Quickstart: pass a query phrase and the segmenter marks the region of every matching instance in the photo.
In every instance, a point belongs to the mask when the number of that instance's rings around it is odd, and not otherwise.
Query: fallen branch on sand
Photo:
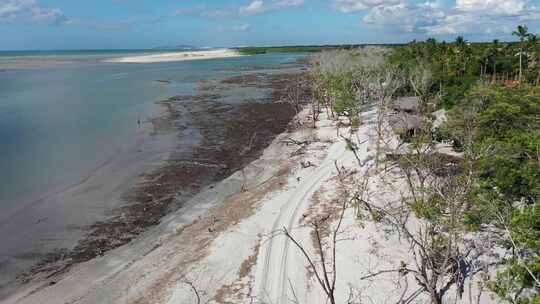
[[[307,140],[305,141],[299,141],[292,138],[288,138],[288,139],[281,141],[284,143],[288,145],[297,145],[302,146],[311,144],[309,143],[311,142]]]

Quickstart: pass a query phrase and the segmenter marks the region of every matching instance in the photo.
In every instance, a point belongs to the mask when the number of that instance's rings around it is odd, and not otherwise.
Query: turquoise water
[[[239,74],[242,68],[250,66],[274,66],[296,60],[301,55],[279,54],[208,60],[144,64],[117,64],[103,63],[101,59],[114,57],[122,54],[144,53],[140,51],[121,52],[117,51],[105,52],[93,51],[89,54],[72,52],[38,54],[0,53],[0,67],[3,60],[25,61],[25,56],[32,56],[33,60],[68,59],[77,63],[38,69],[14,69],[0,70],[0,214],[62,186],[77,182],[102,163],[121,151],[124,146],[137,138],[137,117],[148,118],[150,109],[155,108],[154,102],[176,95],[193,93],[199,81],[225,78]],[[169,80],[169,85],[156,80]]]

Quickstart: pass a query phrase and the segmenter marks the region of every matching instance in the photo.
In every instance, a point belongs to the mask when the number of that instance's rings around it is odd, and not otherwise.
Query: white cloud
[[[62,12],[61,10],[54,8],[43,8],[34,0],[0,0],[0,22],[10,22],[21,21],[41,23],[59,24],[69,21]]]
[[[425,32],[429,31],[429,28],[440,23],[446,16],[446,15],[437,2],[427,2],[415,5],[402,2],[394,5],[382,5],[374,7],[370,11],[362,20],[366,23],[378,25],[393,26],[394,30],[398,30],[406,32]]]
[[[437,34],[466,34],[491,35],[510,34],[515,28],[519,24],[526,22],[538,22],[540,14],[540,9],[531,5],[527,0],[457,0],[454,8],[440,23],[429,28],[430,32]]]
[[[334,5],[336,9],[342,12],[347,13],[362,11],[370,9],[374,7],[385,6],[395,5],[400,3],[400,0],[334,0]]]
[[[304,4],[305,0],[252,0],[252,1],[243,6],[231,6],[217,9],[209,7],[204,4],[202,4],[191,7],[177,9],[173,14],[177,16],[191,16],[209,19],[237,19],[241,17],[250,16],[273,11],[283,10],[300,6]]]
[[[264,1],[260,0],[253,0],[249,5],[240,7],[239,11],[241,15],[251,15],[261,13],[267,10],[266,5],[265,7]]]
[[[540,8],[531,4],[531,0],[456,0],[455,4],[451,6],[446,5],[440,0],[423,0],[427,2],[420,2],[413,0],[334,0],[335,9],[345,13],[358,12],[367,12],[361,19],[363,23],[377,26],[388,31],[410,33],[421,33],[433,35],[475,34],[488,36],[504,34],[509,34],[519,24],[532,24],[540,27]]]
[[[527,2],[523,0],[456,0],[456,9],[463,12],[477,14],[485,14],[501,16],[514,16],[519,15],[524,13],[527,7]]]
[[[270,1],[266,3],[262,0],[254,0],[245,6],[241,6],[239,9],[239,14],[243,16],[247,16],[254,15],[271,11],[282,10],[284,9],[298,7],[304,4],[304,0],[288,0]]]

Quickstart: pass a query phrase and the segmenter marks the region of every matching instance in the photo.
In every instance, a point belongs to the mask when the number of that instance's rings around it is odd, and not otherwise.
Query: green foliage
[[[540,166],[538,155],[540,148],[540,127],[538,119],[540,115],[540,88],[533,88],[523,87],[518,89],[498,88],[492,89],[485,102],[485,110],[478,115],[477,131],[478,137],[477,150],[490,150],[479,158],[476,164],[479,177],[484,183],[483,187],[487,192],[491,188],[496,188],[508,201],[514,201],[523,198],[530,202],[536,202],[540,197]]]
[[[521,210],[516,212],[512,218],[509,229],[513,243],[509,242],[508,245],[516,245],[513,249],[515,256],[505,261],[505,268],[497,273],[495,279],[490,282],[489,287],[493,291],[500,297],[512,303],[540,303],[540,286],[536,278],[540,278],[540,204],[536,203]]]
[[[419,96],[420,101],[419,114],[428,114],[445,107],[447,120],[434,134],[432,119],[427,115],[423,115],[420,129],[411,134],[404,134],[408,139],[408,147],[416,151],[434,147],[437,140],[451,140],[456,150],[463,153],[463,160],[458,170],[435,189],[430,189],[430,183],[438,180],[439,176],[421,176],[426,172],[447,173],[449,161],[434,153],[421,153],[404,156],[393,156],[409,179],[418,179],[419,185],[409,185],[414,199],[407,204],[417,216],[430,224],[433,229],[429,232],[431,252],[445,252],[447,241],[445,231],[470,229],[478,231],[489,227],[502,233],[501,245],[507,248],[507,258],[500,260],[497,275],[489,282],[488,288],[505,301],[522,304],[540,304],[540,284],[534,278],[540,278],[540,89],[540,50],[538,36],[529,33],[525,26],[520,26],[514,34],[520,38],[520,43],[506,43],[496,40],[491,43],[470,43],[463,37],[458,37],[454,42],[448,43],[430,39],[394,47],[391,51],[358,49],[347,51],[323,51],[314,57],[314,96],[319,103],[329,107],[338,116],[347,116],[353,128],[360,126],[359,115],[363,102],[377,100],[384,105],[386,99],[375,91],[389,83],[384,77],[397,69],[400,78],[405,75],[408,84],[397,86],[398,94]],[[369,211],[374,220],[381,220],[382,214]],[[449,216],[449,210],[460,213],[457,217]]]
[[[410,203],[411,208],[415,214],[415,215],[419,217],[433,222],[437,222],[439,220],[445,209],[445,202],[440,196],[434,195],[427,200],[416,200]]]
[[[515,213],[510,223],[510,231],[512,232],[512,236],[518,247],[529,249],[535,255],[535,259],[540,258],[540,203],[536,203],[526,207],[522,210]]]
[[[540,57],[538,37],[529,33],[526,26],[519,26],[514,34],[520,39],[520,43],[503,43],[497,40],[492,43],[470,44],[461,36],[452,43],[440,43],[431,38],[423,42],[414,41],[403,47],[397,47],[387,56],[388,60],[411,76],[419,65],[431,72],[432,82],[429,95],[440,97],[439,107],[447,108],[447,121],[436,134],[437,139],[453,141],[455,150],[463,152],[465,157],[464,172],[472,177],[473,182],[466,197],[466,213],[461,220],[466,227],[479,231],[488,225],[508,232],[501,243],[508,248],[509,257],[503,260],[496,276],[489,282],[488,287],[504,301],[522,304],[540,304],[540,285],[534,278],[540,278],[540,89]],[[444,218],[445,202],[443,196],[427,195],[409,204],[417,216],[431,222],[436,223]],[[408,85],[400,93],[404,95],[418,95],[418,91]],[[418,139],[411,138],[412,146],[419,146]]]
[[[540,304],[540,295],[537,291],[531,294],[523,291],[533,286],[534,282],[528,272],[518,260],[514,259],[509,260],[505,261],[506,267],[504,270],[498,272],[494,280],[488,282],[488,288],[496,294],[500,298],[509,303],[526,304]],[[539,274],[540,267],[534,270]],[[540,263],[536,262],[537,268]]]
[[[444,89],[443,87],[444,94],[442,98],[443,108],[450,109],[457,105],[461,105],[466,96],[466,93],[472,89],[477,82],[477,77],[470,75],[465,75],[461,77],[439,77],[440,83],[444,83]]]
[[[467,92],[473,88],[479,80],[492,81],[500,81],[516,79],[519,73],[519,57],[515,54],[520,54],[522,50],[527,52],[523,64],[524,81],[530,84],[538,84],[540,67],[538,58],[540,53],[539,46],[539,40],[536,35],[530,34],[525,26],[521,26],[515,31],[522,42],[518,44],[504,43],[496,40],[491,43],[468,43],[463,37],[459,37],[452,43],[438,42],[432,38],[422,42],[414,41],[403,47],[396,47],[388,56],[388,61],[405,71],[411,71],[420,65],[429,69],[433,76],[433,84],[431,91],[441,93],[443,107],[449,109],[462,104]],[[411,87],[407,87],[402,94],[415,94]]]
[[[348,72],[338,74],[328,75],[329,90],[329,94],[334,101],[332,105],[334,112],[340,115],[347,113],[351,115],[357,114],[356,99],[356,93],[353,82],[354,80],[352,73]]]
[[[326,45],[324,46],[290,46],[268,47],[246,47],[238,48],[238,51],[243,55],[255,55],[271,53],[314,53],[331,50],[345,49],[343,50],[352,49],[359,46],[355,45]]]
[[[245,47],[247,48],[240,48],[238,51],[243,55],[254,55],[265,54],[267,53],[267,49],[265,48],[249,47]]]
[[[529,87],[526,86],[514,89],[504,88],[492,88],[486,98],[486,109],[479,115],[479,135],[481,140],[492,138],[498,140],[508,139],[517,133],[526,132],[532,129],[538,129],[538,123],[537,119],[540,114],[540,90],[536,87]]]
[[[378,70],[384,61],[384,55],[387,51],[386,49],[374,47],[367,47],[363,48],[346,50],[326,50],[313,57],[314,66],[312,70],[313,86],[314,91],[313,94],[318,103],[327,107],[334,115],[347,117],[353,130],[359,127],[361,123],[359,115],[363,104],[367,101],[360,94],[361,87],[367,74]]]

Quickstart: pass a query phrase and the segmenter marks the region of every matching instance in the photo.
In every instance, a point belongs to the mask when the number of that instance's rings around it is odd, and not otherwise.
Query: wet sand
[[[87,232],[87,227],[110,216],[111,212],[127,203],[122,197],[142,172],[159,168],[163,161],[168,159],[177,146],[177,134],[169,130],[162,129],[153,122],[142,123],[137,142],[119,151],[111,158],[98,167],[83,179],[72,184],[56,190],[35,201],[28,203],[0,222],[0,238],[2,242],[0,249],[0,298],[11,289],[15,278],[38,262],[59,254],[64,254],[73,248]],[[137,128],[136,121],[133,128]]]

